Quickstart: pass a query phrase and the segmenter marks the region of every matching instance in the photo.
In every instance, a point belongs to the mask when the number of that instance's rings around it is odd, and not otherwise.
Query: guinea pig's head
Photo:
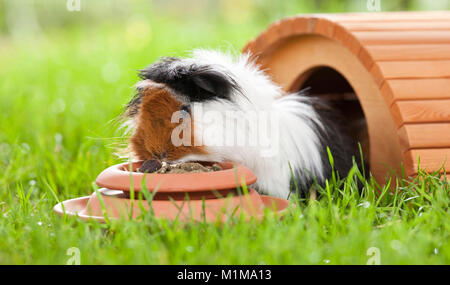
[[[140,160],[159,159],[168,161],[197,160],[212,160],[206,146],[196,144],[197,136],[195,120],[192,110],[193,105],[197,103],[218,102],[232,102],[233,93],[238,90],[238,86],[232,76],[222,69],[214,65],[200,62],[191,59],[169,58],[164,58],[140,71],[139,75],[142,80],[136,85],[137,94],[128,104],[125,114],[133,127],[133,131],[129,143],[129,148],[134,156]],[[183,140],[181,144],[179,140],[179,127],[183,127]]]

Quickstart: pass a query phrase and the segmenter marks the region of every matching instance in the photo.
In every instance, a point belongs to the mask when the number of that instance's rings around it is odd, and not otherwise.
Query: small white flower
[[[36,223],[40,226],[42,226],[43,223],[40,221]]]
[[[359,204],[358,207],[363,206],[361,207],[368,208],[369,208],[371,204],[370,203],[369,201],[365,201],[365,202]]]

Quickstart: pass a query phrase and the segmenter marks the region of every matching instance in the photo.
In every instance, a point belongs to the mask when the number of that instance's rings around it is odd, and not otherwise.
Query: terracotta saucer
[[[200,173],[170,174],[156,174],[158,173],[146,174],[135,171],[141,166],[142,162],[136,162],[132,164],[132,171],[129,171],[129,163],[125,163],[114,165],[104,170],[96,179],[96,184],[102,187],[110,189],[118,189],[126,191],[130,191],[130,185],[133,185],[133,191],[140,191],[144,180],[146,186],[149,191],[153,191],[157,188],[157,192],[190,192],[233,189],[241,185],[243,180],[248,185],[255,183],[257,179],[251,170],[242,165],[229,162],[218,163],[224,169],[219,171]]]
[[[222,197],[207,199],[175,199],[172,201],[165,199],[152,199],[152,206],[155,216],[159,218],[165,218],[172,220],[177,218],[181,221],[201,221],[214,222],[218,220],[225,221],[234,215],[237,217],[243,212],[247,215],[259,219],[263,217],[265,208],[268,208],[278,215],[282,216],[286,211],[290,203],[287,200],[258,194],[255,190],[249,188],[248,195],[238,195],[231,193],[226,197]],[[122,191],[103,188],[99,190],[100,194],[105,205],[105,209],[109,219],[117,219],[121,217],[130,218],[130,212],[132,220],[137,217],[142,213],[142,206],[147,212],[150,207],[146,200],[141,201],[137,200],[131,201],[126,192]],[[96,220],[101,222],[105,221],[103,214],[101,205],[97,194],[93,193],[92,195],[65,201],[56,205],[53,210],[60,215],[63,215],[63,203],[66,214],[72,216],[78,216],[84,220]]]

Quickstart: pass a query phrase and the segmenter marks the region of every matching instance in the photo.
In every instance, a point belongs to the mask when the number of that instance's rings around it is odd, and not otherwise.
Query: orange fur
[[[164,159],[168,161],[173,161],[190,154],[206,154],[204,147],[198,146],[193,146],[194,138],[193,132],[194,128],[193,122],[191,120],[191,146],[184,146],[182,145],[177,147],[172,144],[171,137],[173,129],[179,125],[170,121],[173,113],[181,109],[182,103],[173,96],[169,89],[160,84],[152,84],[144,90],[142,96],[142,102],[139,108],[139,112],[137,116],[137,127],[134,133],[130,139],[131,148],[137,158],[142,160],[153,159]]]

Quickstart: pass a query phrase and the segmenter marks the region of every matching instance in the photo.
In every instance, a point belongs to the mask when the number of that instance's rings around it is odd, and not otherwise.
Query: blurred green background
[[[122,142],[115,119],[121,114],[123,107],[133,94],[132,86],[137,82],[137,70],[146,66],[161,56],[185,55],[191,49],[200,47],[228,49],[238,52],[248,40],[254,37],[273,21],[283,17],[306,13],[351,12],[367,12],[367,0],[268,1],[264,0],[231,0],[209,1],[205,0],[171,1],[80,0],[79,12],[67,7],[77,7],[77,0],[51,0],[47,1],[17,0],[0,0],[0,186],[15,189],[17,182],[39,190],[42,183],[50,183],[61,193],[71,197],[89,192],[87,185],[104,167],[117,161],[117,157],[113,155],[116,146]],[[450,0],[381,0],[381,10],[445,10],[450,8]]]
[[[400,204],[394,207],[389,200],[367,209],[353,199],[337,193],[332,205],[316,207],[315,203],[298,215],[281,223],[270,220],[262,225],[241,223],[232,227],[218,228],[175,228],[160,227],[150,236],[145,224],[123,223],[108,233],[97,225],[69,222],[51,213],[53,206],[59,201],[92,194],[92,182],[103,169],[120,160],[113,152],[124,141],[116,119],[121,113],[124,105],[135,94],[132,87],[137,81],[137,70],[146,66],[161,56],[184,55],[193,48],[221,48],[239,52],[245,43],[262,31],[273,21],[283,17],[302,13],[367,12],[367,0],[276,1],[254,0],[208,1],[204,0],[168,1],[81,0],[80,12],[67,10],[67,0],[0,0],[0,264],[61,264],[67,261],[66,249],[77,245],[83,253],[83,263],[107,264],[124,263],[286,263],[319,263],[323,260],[332,264],[367,263],[366,249],[374,244],[383,250],[383,263],[426,263],[441,264],[448,263],[449,250],[447,232],[447,201],[442,186],[433,186],[432,191],[414,197],[402,196]],[[381,0],[381,10],[449,10],[450,0]],[[348,210],[335,205],[351,201],[354,205]],[[429,198],[431,202],[424,202],[423,195]],[[413,216],[411,223],[405,220]],[[390,224],[399,226],[391,229]]]

